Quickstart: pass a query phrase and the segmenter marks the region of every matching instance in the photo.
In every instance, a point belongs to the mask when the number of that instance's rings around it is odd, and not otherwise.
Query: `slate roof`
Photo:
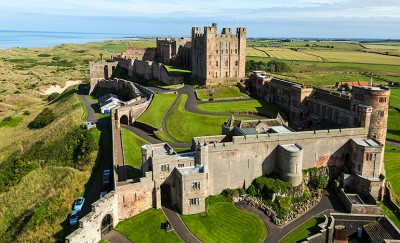
[[[363,227],[366,232],[374,243],[385,243],[385,239],[393,239],[391,235],[386,230],[379,222],[373,222],[363,226]]]
[[[320,89],[314,89],[312,93],[311,93],[309,97],[313,98],[332,105],[337,106],[344,109],[350,109],[351,99],[350,101],[350,96],[344,95],[342,95],[338,93],[327,91]]]

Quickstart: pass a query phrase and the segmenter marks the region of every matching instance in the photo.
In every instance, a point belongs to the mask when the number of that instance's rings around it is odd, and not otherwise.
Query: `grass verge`
[[[161,128],[163,119],[168,110],[176,98],[178,94],[156,94],[147,110],[137,119],[137,121],[148,125],[157,129]]]
[[[118,224],[115,229],[117,231],[125,236],[133,242],[167,242],[182,242],[179,238],[174,231],[168,232],[168,233],[164,230],[163,225],[167,220],[161,209],[149,209],[133,217],[123,221]]]
[[[142,145],[149,144],[149,142],[141,138],[134,133],[126,129],[122,129],[122,137],[124,149],[125,161],[127,165],[130,165],[135,168],[141,168],[142,159],[141,148]]]
[[[400,195],[400,183],[398,183],[400,180],[400,165],[399,161],[400,155],[400,147],[396,147],[388,145],[385,146],[384,162],[385,166],[386,176],[388,180],[391,184],[393,190],[396,195]]]
[[[223,102],[201,104],[197,106],[200,110],[219,113],[256,113],[266,115],[271,118],[275,118],[280,110],[276,105],[267,103],[263,101],[257,100],[247,100],[245,101]]]
[[[193,215],[186,215],[181,217],[186,225],[197,238],[204,242],[262,242],[266,234],[266,230],[264,225],[260,218],[254,214],[237,209],[231,202],[217,202],[208,206],[208,215],[204,217],[204,213]]]
[[[387,216],[399,229],[400,227],[400,212],[395,212],[391,206],[390,205],[386,198],[381,202],[379,202],[382,207],[382,214]]]
[[[173,143],[173,141],[167,136],[163,130],[159,130],[161,131],[155,131],[154,134],[158,139],[168,143]]]
[[[189,70],[176,67],[167,65],[164,65],[169,74],[169,75],[174,76],[179,76],[183,75],[187,73],[191,73],[191,71]]]
[[[324,220],[324,218],[320,218],[316,217],[318,218],[313,218],[309,220],[299,227],[286,236],[281,242],[282,243],[289,243],[298,242],[296,243],[302,242],[308,237],[312,235],[317,233],[319,230],[318,224],[322,223]]]

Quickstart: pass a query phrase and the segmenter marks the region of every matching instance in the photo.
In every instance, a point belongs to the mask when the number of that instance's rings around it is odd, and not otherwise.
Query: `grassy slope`
[[[232,86],[230,87],[215,87],[210,89],[202,90],[197,90],[197,92],[198,98],[203,99],[208,99],[210,98],[209,94],[210,92],[213,94],[213,98],[231,98],[244,97],[248,97],[244,92],[243,94],[237,86]]]
[[[60,239],[69,233],[69,226],[62,231],[64,225],[70,212],[72,203],[77,195],[84,195],[84,185],[88,181],[91,174],[91,166],[86,167],[81,171],[68,167],[47,166],[43,169],[39,168],[26,175],[19,184],[11,188],[10,191],[0,194],[0,239],[5,239],[6,243],[10,238],[15,238],[21,241],[35,242],[42,241],[54,241],[53,235]],[[72,94],[66,96],[58,102],[50,106],[57,115],[57,119],[52,123],[46,127],[38,130],[28,130],[26,127],[26,121],[19,127],[15,130],[17,135],[19,131],[25,134],[24,140],[19,142],[25,146],[28,147],[35,142],[41,140],[51,143],[52,141],[68,131],[73,126],[81,123],[81,117],[84,112],[77,94]],[[98,142],[99,136],[99,132],[93,131],[94,137]],[[4,130],[1,135],[8,134],[9,130]]]
[[[176,98],[178,94],[156,94],[147,110],[137,119],[137,121],[148,125],[153,127],[157,129],[161,128],[163,119],[168,110]]]
[[[125,236],[133,242],[149,242],[147,243],[156,242],[181,242],[181,241],[174,231],[168,232],[168,233],[162,228],[162,224],[164,224],[167,220],[163,212],[159,209],[149,209],[129,219],[125,220],[121,222],[116,226],[115,230],[119,232]]]
[[[184,222],[194,235],[204,242],[262,242],[266,234],[266,230],[264,225],[260,218],[254,214],[239,210],[232,203],[226,202],[222,202],[218,203],[215,203],[209,206],[208,211],[208,216],[204,216],[203,214],[199,214],[186,216],[181,216]]]
[[[400,112],[394,109],[389,109],[388,121],[387,126],[387,138],[396,139],[396,140],[400,140],[400,130],[399,126],[400,122]]]
[[[50,166],[43,169],[36,169],[24,177],[20,183],[9,191],[0,195],[0,241],[5,242],[10,242],[16,239],[22,242],[37,242],[42,241],[49,242],[54,241],[52,235],[59,233],[59,239],[63,238],[62,228],[66,222],[68,214],[71,212],[71,206],[77,194],[83,194],[83,185],[89,180],[91,170],[81,171],[66,167],[54,167]]]
[[[323,222],[323,218],[312,218],[286,236],[281,242],[282,243],[287,243],[302,242],[308,237],[318,232],[319,230],[318,224]]]
[[[135,168],[141,168],[142,157],[141,150],[141,146],[145,144],[149,144],[149,142],[137,136],[137,135],[130,131],[126,129],[122,129],[122,135],[124,148],[124,152],[126,164],[133,166]]]
[[[276,105],[265,103],[267,102],[256,100],[247,100],[245,101],[223,102],[201,104],[197,106],[200,110],[213,112],[220,113],[233,113],[242,112],[257,113],[269,116],[269,117],[274,118],[276,117],[280,109]]]
[[[229,117],[222,116],[218,116],[202,115],[186,111],[184,106],[187,99],[187,95],[182,95],[179,99],[172,112],[168,118],[166,122],[167,129],[169,134],[178,141],[183,142],[190,143],[193,137],[201,136],[205,136],[216,135],[221,134],[221,126],[223,122],[227,121]]]
[[[172,66],[166,65],[164,65],[169,74],[169,75],[174,76],[180,76],[185,74],[186,73],[191,73],[191,70],[184,69]]]

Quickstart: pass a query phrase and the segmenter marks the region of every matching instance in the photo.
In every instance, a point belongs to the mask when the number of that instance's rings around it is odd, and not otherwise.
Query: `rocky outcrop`
[[[276,217],[276,212],[269,206],[263,203],[262,199],[250,196],[245,198],[244,201],[251,206],[259,209],[265,213],[270,218],[272,222],[278,226],[284,226],[296,218],[300,217],[302,215],[313,207],[320,202],[322,195],[322,190],[318,189],[319,190],[311,190],[311,195],[310,199],[305,202],[296,202],[292,204],[293,210],[289,213],[282,219]]]

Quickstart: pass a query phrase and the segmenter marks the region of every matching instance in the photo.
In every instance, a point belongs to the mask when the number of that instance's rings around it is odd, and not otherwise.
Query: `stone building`
[[[191,38],[180,38],[157,38],[157,61],[164,64],[176,66],[181,67],[186,67],[190,68],[191,64]]]
[[[203,83],[209,85],[230,82],[235,82],[240,80],[244,80],[245,76],[246,40],[246,28],[236,28],[236,34],[233,34],[230,28],[223,28],[221,34],[217,34],[217,24],[213,23],[211,27],[204,27],[204,33],[202,33],[200,27],[192,27],[192,42],[191,47],[192,63],[192,78],[197,78]]]

